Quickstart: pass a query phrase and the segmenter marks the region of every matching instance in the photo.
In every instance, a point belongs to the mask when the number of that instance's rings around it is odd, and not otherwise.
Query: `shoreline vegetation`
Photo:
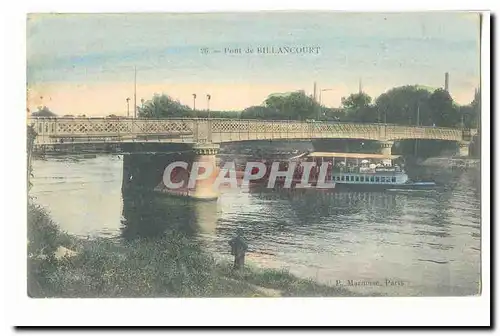
[[[133,241],[119,241],[105,238],[85,239],[70,235],[61,231],[51,218],[45,209],[29,200],[28,205],[28,295],[33,298],[101,298],[140,297],[144,298],[161,297],[274,297],[361,296],[343,288],[323,285],[309,279],[301,279],[284,270],[264,269],[246,266],[243,270],[233,271],[230,263],[217,261],[208,252],[202,251],[195,240],[180,233],[170,232],[155,240],[137,239]]]

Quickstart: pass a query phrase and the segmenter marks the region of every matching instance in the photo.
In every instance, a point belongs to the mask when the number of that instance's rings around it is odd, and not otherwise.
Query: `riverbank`
[[[132,297],[263,297],[290,296],[352,296],[352,293],[342,288],[325,286],[310,280],[298,278],[284,270],[248,268],[235,272],[227,262],[219,262],[201,249],[195,240],[182,234],[171,232],[160,239],[153,240],[139,239],[127,242],[104,238],[92,239],[84,239],[61,232],[58,227],[43,208],[31,202],[28,205],[28,295],[35,298],[48,297],[91,297],[95,298]]]

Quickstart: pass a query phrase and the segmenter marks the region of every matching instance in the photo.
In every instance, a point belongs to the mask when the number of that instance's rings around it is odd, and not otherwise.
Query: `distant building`
[[[32,118],[33,117],[57,117],[57,114],[56,114],[48,109],[47,107],[43,107],[44,108],[40,108],[38,111],[31,113]]]

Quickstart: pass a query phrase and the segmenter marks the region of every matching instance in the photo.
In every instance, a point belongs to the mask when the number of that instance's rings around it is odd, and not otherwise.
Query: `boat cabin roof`
[[[346,158],[369,159],[396,159],[400,157],[400,155],[386,155],[380,154],[358,153],[352,153],[330,152],[312,152],[307,155],[307,157],[325,157]]]

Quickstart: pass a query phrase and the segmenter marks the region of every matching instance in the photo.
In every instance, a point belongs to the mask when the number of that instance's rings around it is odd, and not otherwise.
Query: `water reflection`
[[[356,215],[367,210],[376,213],[380,211],[388,213],[397,211],[397,193],[341,191],[286,189],[257,189],[252,192],[252,196],[260,202],[275,203],[286,204],[297,218],[296,224],[305,223],[316,223],[321,224],[322,220],[333,217]]]
[[[218,216],[217,208],[216,204],[207,202],[194,202],[181,198],[169,197],[164,195],[148,192],[141,190],[123,189],[123,205],[121,235],[124,239],[129,240],[137,238],[161,238],[165,233],[172,232],[180,233],[187,236],[193,236],[200,233],[211,234],[215,232]]]
[[[158,238],[163,236],[166,231],[178,231],[188,235],[193,235],[195,231],[195,218],[192,212],[188,208],[186,203],[177,199],[169,198],[161,198],[154,194],[128,190],[130,191],[123,195],[123,206],[121,235],[124,239],[129,240],[137,238]]]

